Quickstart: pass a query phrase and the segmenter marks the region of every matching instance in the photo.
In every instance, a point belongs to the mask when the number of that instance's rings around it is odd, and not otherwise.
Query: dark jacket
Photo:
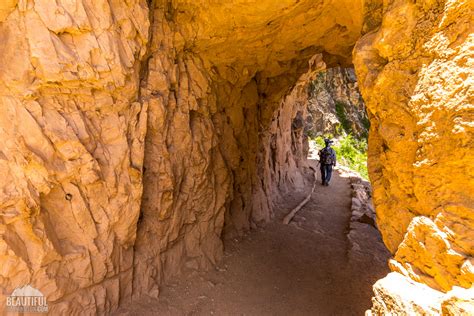
[[[323,165],[336,165],[336,154],[334,150],[329,145],[319,151],[320,164]],[[329,159],[330,163],[326,163],[325,161],[328,161]]]

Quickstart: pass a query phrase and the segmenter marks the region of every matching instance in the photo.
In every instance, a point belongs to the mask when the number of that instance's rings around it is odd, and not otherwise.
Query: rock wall
[[[50,310],[54,314],[108,312],[124,297],[130,296],[133,267],[133,248],[140,208],[144,138],[146,130],[146,110],[137,98],[140,62],[146,51],[149,24],[147,2],[138,0],[109,2],[105,0],[83,1],[37,1],[2,1],[0,8],[0,128],[0,272],[0,306],[4,307],[5,297],[18,287],[29,283],[40,289],[52,304]]]
[[[349,63],[351,50],[360,33],[363,15],[361,2],[261,1],[250,4],[243,0],[221,3],[213,1],[89,1],[21,1],[2,1],[0,8],[1,65],[0,72],[2,160],[0,238],[0,305],[17,286],[29,284],[46,294],[52,314],[103,314],[113,311],[118,305],[144,293],[157,296],[159,284],[179,271],[183,265],[189,268],[210,267],[222,253],[222,235],[237,234],[272,218],[272,202],[278,198],[278,189],[303,184],[295,170],[303,162],[300,117],[289,104],[285,107],[282,99],[309,68],[308,60],[320,52],[328,62]],[[352,14],[341,16],[336,12],[353,8]]]
[[[301,34],[292,39],[298,25],[286,23],[295,19],[301,23],[316,24],[321,10],[328,10],[325,5],[308,13],[310,2],[275,5],[267,2],[243,9],[244,2],[212,5],[212,14],[207,3],[157,1],[153,12],[152,39],[150,47],[147,74],[140,93],[148,110],[148,128],[145,151],[143,201],[135,247],[134,294],[139,295],[143,293],[158,295],[161,281],[178,273],[184,268],[210,268],[222,255],[222,238],[238,234],[269,221],[273,215],[273,205],[286,191],[304,186],[305,181],[300,172],[305,166],[303,123],[300,108],[295,107],[291,101],[299,84],[325,66],[322,53],[329,54],[324,48],[308,47],[307,38]],[[311,32],[329,46],[327,50],[341,55],[341,63],[345,61],[357,36],[347,28],[342,29],[331,23]],[[325,34],[329,30],[336,36],[350,36],[350,41],[335,48],[331,47]],[[295,41],[292,49],[280,44],[277,39]],[[229,9],[236,23],[228,25]],[[339,21],[346,24],[354,21]]]
[[[467,290],[460,287],[454,287],[452,291],[445,293],[435,290],[428,286],[422,283],[416,282],[396,272],[391,272],[384,278],[376,282],[373,288],[375,295],[372,309],[366,312],[366,315],[385,315],[389,314],[402,315],[428,315],[432,316],[443,315],[450,315],[454,316],[463,315],[472,315],[474,311],[473,296],[474,298],[474,289]]]
[[[324,66],[350,66],[352,48],[361,35],[376,28],[384,15],[380,30],[365,35],[358,44],[353,58],[373,127],[371,133],[371,174],[379,223],[386,243],[399,260],[392,266],[414,279],[444,290],[472,283],[472,201],[470,120],[469,49],[472,43],[469,1],[390,2],[341,0],[228,1],[154,0],[89,0],[77,1],[13,0],[0,3],[0,123],[2,147],[0,151],[0,305],[16,287],[29,283],[47,296],[52,314],[105,314],[140,294],[158,295],[160,282],[185,268],[209,267],[221,256],[223,235],[237,234],[272,218],[272,205],[281,192],[305,184],[295,171],[305,163],[300,105],[294,106],[303,74],[310,76]]]
[[[357,74],[372,125],[369,138],[369,166],[377,214],[377,221],[385,243],[395,256],[390,269],[442,292],[450,291],[455,286],[470,288],[474,282],[474,213],[473,150],[473,93],[472,77],[473,61],[473,1],[428,1],[416,2],[395,0],[384,4],[381,28],[363,36],[356,46],[354,52],[354,61]]]
[[[359,90],[356,76],[353,68],[334,67],[321,72],[311,81],[307,85],[308,90],[307,103],[308,112],[306,130],[312,137],[327,134],[339,135],[344,132],[353,134],[356,138],[367,138],[369,127],[369,122],[363,100]]]

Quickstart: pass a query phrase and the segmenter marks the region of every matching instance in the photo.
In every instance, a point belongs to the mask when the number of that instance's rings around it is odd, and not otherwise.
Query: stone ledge
[[[416,282],[396,272],[391,272],[384,278],[376,282],[373,288],[375,296],[372,298],[373,306],[371,310],[366,311],[366,316],[379,315],[474,315],[474,288],[466,289],[458,287],[454,287],[452,291],[445,293],[433,289],[424,284]]]

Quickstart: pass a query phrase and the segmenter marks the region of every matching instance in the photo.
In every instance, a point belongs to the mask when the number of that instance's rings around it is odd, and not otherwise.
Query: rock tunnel
[[[297,102],[285,102],[300,82],[327,67],[354,65],[370,119],[369,164],[378,224],[385,244],[392,253],[391,270],[446,294],[454,287],[469,290],[474,280],[474,248],[472,120],[473,6],[469,0],[412,1],[408,0],[363,0],[201,1],[179,0],[80,1],[10,0],[0,3],[0,121],[1,159],[0,202],[0,303],[17,285],[32,284],[48,297],[51,313],[111,313],[122,303],[145,294],[158,295],[160,283],[178,273],[185,263],[204,269],[214,265],[223,254],[222,238],[239,234],[272,220],[274,203],[295,187],[307,185],[300,172],[306,163],[303,135],[291,132],[293,120],[299,110]]]

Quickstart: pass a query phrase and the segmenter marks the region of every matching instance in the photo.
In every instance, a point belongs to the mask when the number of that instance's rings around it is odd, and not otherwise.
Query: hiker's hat
[[[325,144],[332,144],[333,142],[333,141],[327,138],[324,140]]]

